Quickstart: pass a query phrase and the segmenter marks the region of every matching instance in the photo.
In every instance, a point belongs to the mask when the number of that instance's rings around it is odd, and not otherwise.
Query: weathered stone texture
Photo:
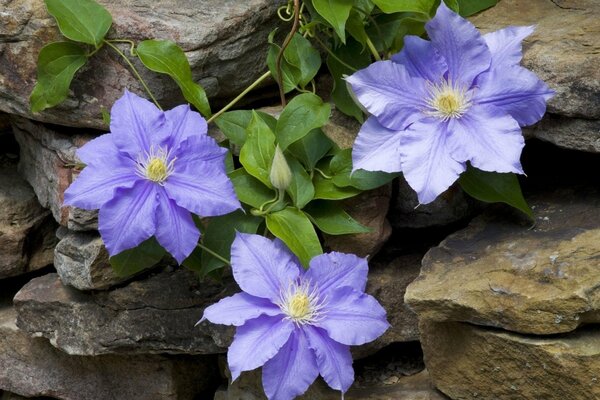
[[[211,98],[232,98],[266,71],[267,36],[278,24],[276,10],[282,1],[260,0],[239,1],[149,0],[122,1],[99,0],[112,13],[114,24],[108,36],[112,38],[127,38],[139,41],[150,38],[171,39],[183,48],[190,62],[194,78],[202,84]],[[126,87],[138,93],[145,93],[127,66],[114,52],[103,49],[94,56],[86,67],[76,75],[72,88],[72,94],[67,101],[58,107],[33,115],[29,111],[28,99],[36,81],[36,65],[38,52],[45,44],[61,38],[54,19],[49,15],[42,0],[0,0],[0,31],[0,110],[46,122],[70,126],[104,128],[101,116],[101,107],[110,108]],[[146,70],[139,62],[134,61],[157,98],[166,108],[184,101],[177,86],[170,79]]]
[[[193,326],[201,317],[205,307],[214,303],[224,296],[237,291],[233,284],[219,284],[206,281],[201,283],[193,272],[182,269],[151,274],[146,279],[135,281],[107,292],[92,292],[86,293],[64,286],[55,273],[34,279],[22,288],[14,299],[18,315],[18,326],[26,332],[48,338],[54,346],[71,355],[95,355],[116,353],[139,354],[159,353],[178,354],[208,354],[224,352],[232,337],[233,330],[219,325],[213,325],[206,322],[197,327]]]
[[[546,141],[563,148],[594,153],[600,153],[600,120],[596,119],[587,119],[562,117],[551,114],[547,114],[539,123],[530,128],[523,129],[526,137],[532,137]]]
[[[473,221],[469,227],[450,236],[426,254],[420,276],[408,287],[405,298],[422,320],[449,321],[462,321],[501,328],[516,332],[535,334],[552,334],[572,331],[584,322],[600,322],[600,277],[598,270],[600,255],[600,192],[596,189],[585,187],[578,190],[562,190],[539,194],[529,199],[537,217],[535,227],[525,221],[521,223],[507,215],[489,213]]]

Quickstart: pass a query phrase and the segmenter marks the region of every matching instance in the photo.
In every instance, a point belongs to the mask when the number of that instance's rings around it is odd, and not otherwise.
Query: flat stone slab
[[[539,123],[530,128],[525,128],[523,131],[526,138],[535,138],[549,142],[559,147],[567,149],[596,153],[600,153],[600,119],[587,119],[562,117],[551,114],[547,114]]]
[[[181,46],[190,62],[194,79],[204,86],[210,98],[223,100],[234,97],[266,71],[267,35],[280,23],[275,10],[284,2],[268,0],[209,0],[200,2],[193,0],[139,0],[135,1],[99,0],[113,15],[113,27],[109,33],[109,38],[125,38],[139,41],[151,38],[171,39]],[[125,87],[144,95],[143,89],[128,67],[114,52],[102,49],[76,76],[72,85],[72,93],[66,102],[58,107],[36,114],[30,114],[28,99],[36,81],[36,64],[39,50],[51,41],[62,40],[54,19],[49,15],[43,2],[38,0],[4,1],[0,1],[0,39],[0,110],[45,122],[69,126],[105,129],[101,114],[101,106],[109,109],[122,94]],[[170,108],[184,100],[176,84],[166,77],[146,70],[138,61],[134,60],[143,77],[163,107]]]
[[[600,398],[600,327],[590,326],[564,335],[549,337],[528,336],[462,323],[426,323],[421,324],[422,345],[428,370],[436,387],[453,399],[497,400],[502,399],[537,400],[594,400]]]
[[[579,189],[561,190],[539,194],[528,199],[536,216],[536,226],[509,213],[489,212],[476,219],[466,228],[450,236],[425,255],[420,276],[407,289],[405,299],[422,320],[445,321],[461,321],[504,329],[515,332],[535,334],[554,334],[572,331],[584,323],[600,322],[600,193],[596,188],[584,187]]]
[[[239,290],[232,283],[218,284],[210,281],[200,282],[193,272],[183,269],[149,274],[146,279],[138,280],[106,292],[82,292],[63,285],[57,274],[49,274],[32,280],[19,291],[13,300],[18,314],[18,327],[29,333],[48,338],[54,346],[70,355],[133,354],[165,353],[172,354],[209,354],[225,352],[234,332],[228,327],[206,323],[194,327],[195,323],[201,318],[204,308],[216,302],[223,297]]]
[[[0,308],[0,389],[26,397],[49,396],[63,400],[171,400],[191,400],[212,385],[211,379],[215,379],[215,369],[212,365],[213,357],[180,357],[153,355],[136,355],[118,356],[112,355],[89,357],[70,356],[50,345],[46,339],[38,337],[32,337],[17,328],[15,323],[17,314],[13,308],[3,304]],[[18,399],[5,394],[4,398],[0,393],[2,399]]]

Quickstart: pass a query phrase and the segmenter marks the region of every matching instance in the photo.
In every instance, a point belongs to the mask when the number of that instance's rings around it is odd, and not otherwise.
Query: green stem
[[[330,176],[326,174],[321,170],[317,168],[314,168],[314,170],[318,172],[323,178],[328,179],[332,179],[332,176]]]
[[[136,56],[135,49],[135,42],[131,41],[133,40],[125,39],[109,39],[108,41],[112,43],[126,43],[130,44],[130,54],[133,58],[134,57]]]
[[[271,76],[271,72],[267,70],[267,72],[257,79],[234,99],[219,111],[211,116],[207,121],[208,124],[213,121],[221,115],[232,107],[239,101],[247,94],[255,88],[266,79]]]
[[[343,65],[345,67],[349,69],[354,72],[358,70],[346,63],[342,60],[329,49],[319,38],[316,35],[313,37],[326,52],[339,63]]]
[[[149,88],[135,67],[131,62],[127,56],[117,47],[108,41],[103,39],[103,42],[109,46],[123,58],[129,66],[136,77],[140,82],[156,106],[161,110],[163,109],[161,107],[151,92]]]
[[[231,265],[230,261],[220,255],[207,247],[200,243],[199,243],[196,245],[200,248],[226,264],[230,266],[232,266]]]
[[[367,45],[368,46],[376,61],[380,61],[382,60],[374,45],[370,39],[370,38],[367,37],[366,41]]]

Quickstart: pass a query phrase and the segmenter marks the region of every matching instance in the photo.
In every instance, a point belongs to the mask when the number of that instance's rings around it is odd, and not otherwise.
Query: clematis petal
[[[109,165],[116,160],[116,161],[120,162],[122,158],[126,158],[127,156],[119,152],[119,150],[114,143],[112,134],[104,134],[86,143],[76,151],[78,158],[84,163],[88,165],[100,165],[104,166]]]
[[[179,206],[204,217],[222,215],[227,214],[241,207],[234,190],[233,185],[228,177],[219,167],[207,162],[198,162],[194,164],[188,164],[180,162],[176,162],[175,170],[164,183],[164,187],[169,197],[175,201]]]
[[[389,60],[375,62],[368,67],[355,73],[346,79],[355,95],[363,106],[376,117],[379,123],[392,130],[401,130],[414,121],[422,117],[421,111],[426,107],[427,91],[425,80],[415,77],[411,77],[404,66]]]
[[[114,198],[105,204],[99,211],[99,230],[110,257],[123,251],[134,247],[154,235],[156,228],[156,211],[158,204],[156,193],[156,185],[148,181],[139,180],[130,188],[117,188]]]
[[[440,194],[447,190],[466,168],[465,163],[458,161],[451,157],[448,142],[449,133],[447,123],[431,118],[412,124],[406,131],[402,132],[401,143],[401,157],[403,174],[408,183],[417,192],[419,203],[424,204],[432,202]]]
[[[441,81],[448,68],[447,64],[437,51],[430,41],[425,40],[417,36],[409,35],[404,38],[404,46],[402,51],[392,56],[392,61],[404,65],[411,76],[421,78],[431,82],[437,82]]]
[[[166,121],[164,113],[157,108],[154,104],[126,90],[124,95],[115,102],[111,110],[111,117],[110,128],[114,142],[121,151],[126,153],[135,160],[141,155],[147,154],[152,146],[158,146],[162,144],[170,134]]]
[[[165,112],[164,114],[171,131],[171,135],[168,137],[167,142],[169,148],[177,149],[181,143],[192,137],[202,137],[207,136],[207,122],[198,112],[192,111],[189,105],[185,104],[186,105],[181,105]]]
[[[475,91],[473,102],[479,104],[490,104],[511,115],[522,126],[530,125],[540,120],[546,111],[546,101],[553,97],[554,92],[532,72],[520,66],[497,68],[481,75],[478,80],[479,89]]]
[[[532,34],[535,28],[534,26],[525,26],[521,27],[511,26],[506,28],[485,34],[483,37],[491,53],[491,69],[502,67],[506,67],[518,65],[522,58],[522,43],[523,39]]]
[[[281,310],[269,300],[253,296],[243,292],[241,292],[232,296],[221,299],[219,302],[208,307],[204,310],[204,314],[202,320],[206,319],[213,323],[227,325],[240,326],[246,323],[246,321],[256,318],[262,315],[273,316],[282,314]]]
[[[228,363],[232,377],[232,381],[236,380],[242,372],[252,370],[261,366],[274,357],[287,342],[294,328],[294,324],[287,320],[277,316],[266,316],[264,315],[248,321],[243,325],[237,328],[233,341],[228,351]]]
[[[311,349],[315,352],[316,359],[320,374],[331,388],[342,391],[343,393],[347,391],[354,381],[354,371],[352,366],[353,362],[349,347],[330,339],[326,332],[322,329],[308,325],[303,328],[306,335]]]
[[[225,174],[225,164],[224,159],[227,149],[218,145],[214,138],[205,135],[189,136],[184,142],[180,143],[179,147],[175,150],[173,154],[177,159],[177,164],[190,164],[197,163],[202,161],[209,162]]]
[[[263,373],[262,380],[265,393],[269,400],[291,400],[304,393],[317,377],[319,373],[316,363],[315,356],[309,347],[304,333],[298,329],[293,332],[289,340],[281,349],[278,354],[266,363],[263,368]]]
[[[452,11],[442,1],[434,18],[426,24],[426,30],[434,47],[445,60],[448,67],[448,80],[469,88],[478,75],[489,68],[491,60],[491,55],[485,41],[473,24]]]
[[[347,254],[336,252],[331,252],[315,256],[310,262],[310,267],[306,272],[304,277],[314,284],[323,295],[337,288],[345,286],[349,286],[358,291],[364,291],[366,286],[368,269],[367,259],[358,257],[353,254]]]
[[[324,329],[333,340],[345,345],[361,345],[374,340],[380,336],[388,329],[389,325],[386,319],[386,312],[376,299],[369,295],[357,291],[350,287],[341,287],[331,292],[328,301],[326,310],[322,319],[314,323],[313,325]]]
[[[287,288],[301,273],[295,258],[289,250],[277,245],[272,241],[264,237],[257,235],[246,234],[238,232],[231,248],[231,261],[234,278],[242,290],[251,295],[272,300],[278,301],[282,290]]]
[[[367,120],[362,126],[355,141],[352,151],[353,167],[353,171],[360,169],[371,171],[400,172],[401,170],[400,154],[399,149],[400,143],[400,132],[395,130],[388,129],[380,124],[375,117],[371,116]]]
[[[190,255],[195,248],[200,237],[200,233],[193,220],[189,211],[179,206],[165,194],[165,190],[161,188],[157,188],[158,207],[157,212],[157,224],[155,236],[160,245],[166,249],[177,261],[180,264]]]
[[[520,161],[520,157],[524,144],[524,139],[518,124],[512,117],[491,106],[473,106],[466,115],[459,119],[451,121],[449,128],[453,133],[449,141],[452,157],[461,162],[468,161],[476,168],[486,171],[508,173],[506,172],[523,173]]]

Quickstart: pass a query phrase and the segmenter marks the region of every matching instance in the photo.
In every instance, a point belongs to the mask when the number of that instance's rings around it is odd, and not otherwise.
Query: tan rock
[[[453,399],[470,400],[518,400],[592,400],[600,398],[600,329],[594,325],[565,335],[546,337],[527,336],[463,323],[450,323],[421,323],[422,344],[427,368],[436,387]]]
[[[595,189],[585,188],[562,190],[540,194],[528,199],[536,214],[536,226],[508,214],[490,212],[474,220],[467,228],[452,235],[425,255],[421,274],[407,289],[405,299],[422,320],[447,321],[462,321],[501,328],[515,332],[537,334],[552,334],[572,331],[584,322],[600,322],[600,260],[600,193]]]
[[[592,119],[570,118],[547,114],[539,123],[530,128],[524,129],[524,133],[527,138],[536,138],[546,141],[563,148],[587,152],[600,153],[600,120],[596,119]]]

